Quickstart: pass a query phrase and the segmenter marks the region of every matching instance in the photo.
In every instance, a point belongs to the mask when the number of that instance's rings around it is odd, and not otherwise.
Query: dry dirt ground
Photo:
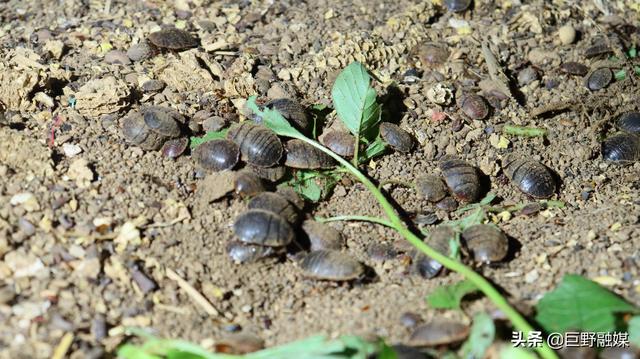
[[[640,224],[639,163],[620,167],[603,162],[599,143],[612,129],[611,123],[621,112],[640,109],[637,80],[613,81],[607,88],[593,92],[584,87],[584,78],[561,72],[561,64],[576,60],[592,69],[613,54],[586,58],[585,51],[599,41],[619,50],[638,43],[639,6],[633,1],[475,1],[473,10],[458,15],[446,11],[435,1],[210,1],[206,0],[136,1],[63,0],[57,1],[11,0],[0,3],[0,326],[0,358],[48,358],[65,333],[74,333],[71,357],[98,357],[115,349],[124,339],[123,326],[152,327],[160,336],[185,338],[210,347],[218,338],[240,328],[258,335],[269,347],[316,333],[378,335],[396,343],[407,339],[409,332],[399,319],[403,312],[417,313],[424,319],[450,317],[465,321],[477,310],[491,310],[491,304],[482,300],[461,312],[430,310],[424,299],[436,286],[461,279],[453,273],[428,280],[411,273],[406,256],[372,257],[371,245],[402,241],[393,231],[371,223],[335,223],[345,236],[347,252],[376,271],[376,279],[366,283],[338,284],[303,279],[291,258],[241,265],[232,264],[225,251],[234,218],[246,209],[246,201],[232,196],[208,205],[200,201],[195,166],[189,153],[174,159],[124,143],[119,121],[129,109],[152,103],[173,108],[188,118],[190,130],[198,135],[209,116],[230,123],[241,120],[243,100],[256,93],[262,99],[290,96],[306,105],[330,103],[330,89],[339,70],[355,59],[363,62],[378,76],[377,91],[384,96],[396,84],[389,118],[416,137],[419,144],[410,154],[388,153],[365,168],[375,181],[390,179],[409,181],[423,173],[438,174],[437,159],[449,153],[476,165],[490,180],[490,189],[506,204],[529,200],[503,177],[500,158],[512,152],[541,161],[556,172],[562,183],[555,198],[567,203],[565,208],[493,220],[518,244],[509,262],[477,269],[501,287],[520,308],[530,307],[566,273],[577,273],[600,282],[633,303],[640,304]],[[308,215],[382,214],[363,186],[342,180],[326,200],[306,207]],[[164,52],[140,61],[130,61],[125,51],[166,25],[184,28],[199,38],[200,46],[184,52]],[[454,102],[441,108],[425,95],[438,82],[487,97],[493,108],[487,120],[466,120]],[[481,81],[490,77],[480,45],[486,41],[511,82],[514,98],[501,98]],[[453,216],[418,197],[412,189],[389,185],[388,194],[409,214],[435,213],[441,222]],[[417,60],[415,49],[428,42],[444,44],[449,51],[448,61],[434,69]],[[547,129],[547,138],[508,137],[506,149],[498,143],[505,123]],[[218,309],[219,315],[208,314],[167,274],[167,270],[174,270]],[[562,44],[556,30],[566,23],[578,30],[574,42]],[[534,110],[552,103],[565,103],[564,110],[534,117]],[[539,76],[519,86],[518,73],[531,66]],[[142,91],[142,84],[153,79],[166,83],[163,90]],[[443,120],[434,120],[434,110],[450,114]]]

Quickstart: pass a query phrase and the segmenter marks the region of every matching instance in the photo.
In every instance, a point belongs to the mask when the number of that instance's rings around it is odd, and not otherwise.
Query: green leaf
[[[427,301],[432,308],[437,309],[460,309],[461,300],[465,296],[471,293],[477,292],[478,288],[471,282],[467,280],[464,280],[454,284],[442,286],[435,289],[432,293],[427,296]]]
[[[117,353],[118,358],[129,359],[161,359],[159,356],[153,355],[149,353],[142,348],[134,345],[129,344],[125,344],[118,348]]]
[[[304,138],[304,135],[292,126],[277,110],[273,109],[265,108],[261,110],[255,102],[257,96],[250,96],[247,101],[247,107],[256,114],[262,117],[263,123],[278,135],[287,137],[298,138]]]
[[[244,355],[243,359],[266,359],[289,358],[312,359],[329,358],[333,357],[332,354],[345,351],[345,345],[341,340],[327,341],[324,336],[312,336],[301,340],[271,348]]]
[[[565,332],[569,330],[575,330],[599,332],[610,332],[617,329],[616,320],[616,314],[637,312],[636,308],[618,296],[594,282],[580,276],[572,274],[566,274],[559,286],[554,290],[546,294],[536,305],[537,311],[536,320],[547,332]]]
[[[377,356],[377,359],[398,359],[398,355],[394,349],[383,342],[381,345],[381,348]]]
[[[377,137],[376,140],[369,144],[365,151],[365,156],[360,159],[360,162],[363,162],[382,154],[386,149],[386,145],[384,141],[379,137]]]
[[[296,192],[312,202],[316,202],[331,192],[341,177],[340,175],[330,170],[325,172],[314,170],[297,170],[293,179],[288,182],[293,187]]]
[[[478,224],[482,224],[486,218],[486,214],[485,211],[482,207],[478,207],[477,209],[466,216],[460,219],[455,221],[451,221],[450,224],[456,226],[459,231],[463,231],[467,228],[474,225]]]
[[[637,55],[637,50],[634,44],[628,51],[628,54],[629,58],[635,58]]]
[[[359,139],[371,129],[376,127],[380,119],[381,113],[380,106],[376,100],[376,91],[370,85],[371,77],[364,66],[358,62],[353,62],[342,71],[337,77],[332,90],[332,97],[335,109],[339,117],[348,129]]]
[[[618,81],[624,80],[626,76],[626,71],[623,69],[614,73],[614,78]]]
[[[634,316],[629,320],[628,325],[628,329],[629,339],[630,343],[638,347],[640,347],[640,316]]]
[[[220,131],[211,131],[207,132],[204,136],[200,137],[190,137],[190,149],[194,149],[203,143],[211,140],[225,138],[228,131],[228,129],[224,129]]]
[[[495,332],[495,326],[490,316],[482,312],[474,316],[473,322],[468,340],[464,344],[462,348],[463,358],[466,359],[479,359],[484,358],[487,350],[494,340]]]

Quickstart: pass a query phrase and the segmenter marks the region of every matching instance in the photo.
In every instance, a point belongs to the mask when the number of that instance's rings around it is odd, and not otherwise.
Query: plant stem
[[[356,135],[355,138],[354,154],[352,160],[353,165],[356,169],[358,167],[359,163],[359,154],[360,140],[359,135]]]
[[[316,221],[321,222],[346,221],[362,221],[375,223],[383,225],[391,228],[395,228],[394,224],[384,219],[376,217],[365,216],[353,215],[344,215],[342,216],[338,216],[326,218],[315,218]]]
[[[297,138],[306,142],[329,155],[342,165],[366,187],[373,195],[379,203],[389,219],[389,224],[414,246],[426,255],[439,262],[445,267],[460,274],[474,284],[506,315],[517,330],[524,332],[525,337],[534,329],[508,302],[493,286],[490,282],[467,266],[438,252],[426,244],[418,237],[411,232],[404,224],[382,192],[361,172],[354,166],[346,160],[330,151],[320,144],[300,134]],[[557,359],[555,352],[544,343],[536,349],[541,357],[547,359]]]

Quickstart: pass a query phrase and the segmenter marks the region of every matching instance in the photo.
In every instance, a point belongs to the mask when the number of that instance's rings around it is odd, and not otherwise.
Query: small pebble
[[[131,46],[127,52],[127,56],[134,62],[141,61],[152,57],[153,50],[149,44],[145,41]]]
[[[134,266],[131,270],[131,276],[142,292],[145,294],[154,290],[158,287],[154,280],[150,278],[145,274],[136,267],[138,266]]]
[[[62,146],[64,154],[68,157],[71,158],[77,155],[82,152],[82,148],[79,145],[75,144],[68,143],[64,143]]]
[[[116,64],[127,65],[131,63],[130,59],[127,54],[122,51],[118,50],[112,50],[108,52],[107,52],[104,57],[104,61],[109,64]]]
[[[406,312],[401,315],[400,320],[400,321],[404,327],[410,328],[414,327],[418,324],[422,322],[421,318],[418,314],[410,312]]]
[[[538,72],[532,67],[526,67],[518,73],[518,84],[521,86],[525,86],[538,79]]]
[[[563,45],[567,45],[571,44],[575,41],[576,37],[576,30],[570,25],[569,24],[562,26],[558,31],[558,36],[560,40],[560,41]]]
[[[163,81],[159,80],[147,80],[149,81],[145,81],[142,85],[142,91],[146,93],[154,92],[158,92],[164,89],[165,85],[166,85]]]

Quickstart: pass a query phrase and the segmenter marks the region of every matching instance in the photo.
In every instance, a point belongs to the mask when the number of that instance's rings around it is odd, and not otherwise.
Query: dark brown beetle
[[[466,162],[462,160],[449,158],[445,158],[440,163],[440,168],[442,171],[447,185],[455,197],[462,201],[469,202],[473,202],[477,201],[480,195],[481,188],[479,175],[477,169]]]
[[[444,0],[444,3],[448,10],[452,12],[462,12],[468,9],[471,3],[471,0]]]
[[[417,347],[430,347],[455,343],[462,341],[469,335],[469,327],[461,323],[448,321],[444,322],[439,322],[432,322],[418,326],[412,333],[408,344]]]
[[[309,238],[310,248],[313,251],[326,249],[327,250],[340,250],[344,244],[344,240],[340,232],[334,228],[326,224],[309,219],[304,221],[302,225],[302,228]]]
[[[265,188],[263,184],[261,179],[253,172],[250,170],[244,169],[236,173],[234,184],[235,193],[243,197],[251,197],[255,195],[265,191]]]
[[[198,40],[186,31],[175,28],[169,28],[148,34],[147,40],[153,45],[157,47],[171,50],[178,51],[198,46]]]
[[[263,106],[266,108],[277,110],[289,123],[304,134],[309,135],[312,130],[312,121],[310,121],[306,108],[294,100],[286,98],[279,98],[268,102]],[[257,115],[253,118],[255,122],[261,124],[263,121],[261,116]]]
[[[194,151],[194,157],[197,163],[203,168],[208,171],[212,171],[216,172],[233,168],[238,163],[240,152],[238,145],[231,141],[226,139],[213,139],[215,140],[208,141],[198,146]]]
[[[628,112],[623,114],[616,122],[616,126],[621,130],[629,133],[640,134],[640,112],[633,111],[635,112]]]
[[[452,227],[446,225],[442,225],[435,228],[430,232],[426,243],[435,250],[444,255],[449,256],[450,252],[450,242],[455,239],[456,235]],[[439,262],[417,251],[414,251],[412,261],[415,270],[424,278],[430,279],[436,276],[441,272],[443,265]]]
[[[286,220],[286,219],[272,212],[259,209],[251,209],[237,217],[233,227],[236,235],[240,240],[245,243],[276,247],[286,246],[294,239],[294,232],[292,228]]]
[[[555,179],[551,170],[542,164],[536,161],[525,159],[518,159],[513,155],[508,155],[503,160],[502,167],[507,177],[524,193],[535,198],[549,198],[555,193],[557,185]]]
[[[239,264],[255,262],[264,258],[278,254],[278,247],[272,247],[250,244],[239,241],[232,241],[227,245],[226,249],[229,256],[234,262]]]
[[[341,252],[329,250],[319,250],[311,252],[302,259],[299,264],[304,276],[319,280],[342,281],[346,281],[356,279],[363,275],[364,271],[363,265],[350,256]]]
[[[621,132],[608,137],[602,144],[602,152],[603,158],[607,161],[622,163],[633,162],[640,159],[640,136],[633,133],[627,133]]]
[[[489,113],[489,108],[484,98],[475,94],[469,93],[467,94],[463,94],[459,100],[458,105],[464,114],[473,120],[479,120],[483,119],[487,117]]]
[[[239,146],[242,157],[242,159],[253,165],[263,167],[270,167],[278,163],[282,156],[283,150],[282,143],[276,134],[272,131],[264,126],[245,121],[230,128],[227,134],[227,138],[233,141]]]
[[[302,140],[294,139],[287,142],[286,147],[286,155],[285,166],[301,169],[309,169],[332,168],[335,166],[335,162],[332,157]]]
[[[596,91],[605,88],[611,82],[613,78],[613,74],[609,68],[600,68],[595,70],[587,76],[586,81],[586,87],[592,91]]]
[[[561,70],[571,75],[582,76],[586,75],[588,73],[589,69],[587,66],[580,63],[574,62],[566,62],[561,65]]]
[[[289,223],[294,224],[298,222],[298,211],[294,205],[287,200],[287,199],[276,193],[268,192],[264,192],[257,195],[250,200],[248,204],[248,209],[263,209],[277,214],[286,219]]]
[[[425,198],[427,201],[435,203],[443,199],[447,194],[447,189],[441,178],[437,176],[431,175],[418,176],[415,181],[415,185],[418,195]]]
[[[286,172],[286,167],[278,165],[273,167],[263,167],[248,165],[247,168],[254,172],[258,176],[263,179],[273,182],[276,182],[280,180],[285,176]]]
[[[126,141],[140,147],[145,150],[158,150],[166,141],[180,136],[180,130],[176,121],[172,116],[166,115],[152,116],[154,115],[147,115],[147,111],[142,114],[135,110],[130,112],[122,120],[122,127],[123,135]],[[156,114],[158,110],[151,110]]]
[[[380,135],[384,141],[388,144],[395,150],[406,153],[411,151],[414,145],[414,141],[410,134],[402,129],[398,126],[394,124],[387,122],[381,122],[380,125]]]
[[[322,144],[340,156],[349,158],[353,157],[355,149],[355,137],[349,133],[345,132],[331,131],[324,135],[321,140]]]
[[[595,57],[600,55],[604,55],[610,53],[612,50],[609,46],[603,43],[599,43],[601,44],[596,44],[586,49],[584,54],[586,58],[590,58]]]
[[[503,260],[506,256],[508,252],[508,238],[501,230],[492,225],[486,224],[479,224],[468,227],[464,230],[461,235],[465,245],[475,261],[483,263],[497,262]]]

